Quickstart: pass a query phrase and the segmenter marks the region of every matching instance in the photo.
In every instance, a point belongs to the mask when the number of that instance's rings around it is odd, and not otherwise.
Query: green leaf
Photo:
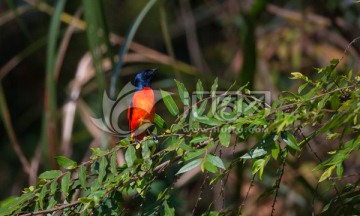
[[[274,144],[277,137],[276,135],[272,134],[268,136],[255,145],[255,146],[240,158],[245,159],[252,159],[262,157],[262,156],[270,154]]]
[[[173,116],[177,116],[179,114],[179,110],[175,102],[169,93],[160,89],[161,94],[165,105],[169,111]]]
[[[149,159],[151,154],[151,152],[148,146],[147,142],[143,142],[141,143],[142,147],[142,150],[141,148],[142,152],[142,158],[145,159]]]
[[[275,142],[271,151],[271,154],[274,159],[277,160],[278,156],[280,152],[280,146],[279,142],[275,141]]]
[[[39,179],[53,179],[58,177],[63,173],[59,170],[52,170],[50,171],[46,171],[39,175]]]
[[[257,173],[258,171],[259,173],[259,177],[261,181],[262,179],[263,171],[266,165],[269,160],[270,156],[267,156],[263,159],[257,159],[254,163],[252,169],[252,173],[253,175]]]
[[[203,116],[196,119],[201,123],[212,126],[217,126],[222,123],[221,122],[221,121],[218,120],[214,118],[210,118],[206,116]]]
[[[203,168],[204,168],[208,171],[212,173],[218,173],[218,171],[217,167],[210,162],[209,161],[205,161],[203,164]]]
[[[229,127],[230,126],[226,125],[222,127],[221,128],[219,135],[219,140],[221,144],[222,145],[226,147],[229,147],[230,143],[231,136],[230,132]]]
[[[111,155],[110,162],[110,170],[112,174],[116,175],[117,173],[117,153],[115,152]]]
[[[69,172],[67,172],[63,177],[61,181],[61,190],[65,196],[67,196],[69,191],[69,185],[71,177],[71,173]]]
[[[78,199],[79,203],[84,204],[82,208],[81,212],[83,212],[87,209],[93,206],[94,204],[94,199],[89,197],[82,197]]]
[[[184,84],[176,80],[175,81],[178,88],[179,95],[181,100],[185,106],[189,106],[190,104],[190,99],[189,94],[184,85]]]
[[[99,174],[98,178],[99,184],[102,184],[104,178],[106,174],[106,170],[108,163],[107,159],[108,158],[105,157],[101,158],[101,159],[99,167]]]
[[[319,180],[319,182],[321,182],[327,179],[331,176],[332,172],[336,166],[337,165],[333,165],[328,168],[326,170],[321,176]]]
[[[155,114],[154,119],[154,123],[157,127],[161,129],[165,129],[166,128],[166,124],[162,117],[157,114]]]
[[[204,158],[199,158],[195,160],[190,162],[181,168],[176,174],[177,175],[188,171],[198,166],[202,163],[203,159]]]
[[[74,161],[70,159],[63,156],[58,156],[54,158],[56,159],[58,164],[65,169],[69,169],[67,170],[73,169],[77,167],[77,163]]]
[[[170,208],[167,202],[168,201],[164,201],[163,203],[164,211],[164,216],[175,216],[175,210],[174,208]]]
[[[291,79],[302,79],[306,81],[308,80],[308,77],[299,72],[293,72],[290,74],[294,76],[292,77],[289,78]]]
[[[206,156],[206,160],[212,164],[213,165],[220,168],[225,170],[225,167],[220,157],[216,156],[217,155],[207,154]]]
[[[136,159],[137,159],[136,155],[136,151],[134,147],[133,146],[129,146],[126,151],[125,155],[125,159],[128,166],[128,167],[132,167],[133,166]]]
[[[190,144],[200,143],[205,141],[209,139],[209,137],[201,136],[203,137],[197,137],[193,138],[190,142]]]
[[[336,163],[336,173],[338,177],[342,177],[342,176],[344,169],[342,165],[342,163],[338,163],[337,165]]]
[[[40,209],[44,209],[44,199],[47,193],[47,187],[45,186],[43,186],[40,192],[39,197],[39,201]]]
[[[194,152],[189,153],[184,156],[184,160],[187,161],[192,159],[204,153],[205,151],[205,149],[199,149]]]
[[[52,182],[50,186],[50,194],[53,195],[56,193],[57,189],[58,182],[56,180]]]
[[[298,94],[299,94],[307,87],[308,83],[306,83],[302,84],[301,86],[299,86],[298,90]]]
[[[301,151],[300,147],[299,147],[295,138],[291,133],[287,132],[282,132],[281,135],[282,138],[287,145],[297,151]]]
[[[81,165],[79,168],[78,175],[80,182],[81,186],[85,189],[86,189],[86,177],[87,173],[86,168],[84,165]]]
[[[196,88],[196,94],[198,99],[201,100],[203,99],[203,93],[204,91],[201,80],[200,79],[197,81]]]
[[[218,87],[218,79],[217,77],[214,81],[214,82],[211,88],[211,95],[213,98],[216,94],[216,91]]]

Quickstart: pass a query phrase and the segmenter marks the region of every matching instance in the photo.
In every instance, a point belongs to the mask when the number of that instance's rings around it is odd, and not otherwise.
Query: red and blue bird
[[[137,74],[135,78],[135,92],[131,100],[130,105],[128,109],[128,113],[129,129],[131,133],[131,137],[137,141],[139,141],[143,139],[145,135],[147,130],[147,125],[154,123],[155,109],[155,99],[154,92],[151,87],[153,77],[157,71],[156,67],[156,69],[144,70]]]

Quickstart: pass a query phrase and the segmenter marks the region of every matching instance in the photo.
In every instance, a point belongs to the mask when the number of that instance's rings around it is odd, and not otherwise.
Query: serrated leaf
[[[50,186],[50,194],[53,195],[56,193],[57,189],[58,182],[57,181],[53,181]]]
[[[301,151],[300,147],[299,147],[295,138],[291,133],[287,132],[283,132],[282,134],[281,132],[281,136],[285,143],[290,147],[297,151]]]
[[[263,171],[270,157],[271,156],[266,156],[265,158],[261,159],[257,159],[254,163],[252,169],[252,173],[253,175],[257,173],[258,171],[259,173],[259,177],[261,181],[262,179]]]
[[[173,116],[177,116],[179,114],[179,110],[175,102],[169,93],[160,89],[160,90],[162,97],[163,100],[165,105],[169,111]]]
[[[300,85],[298,89],[298,94],[299,94],[307,87],[308,83],[303,83],[305,84]]]
[[[202,163],[203,159],[204,158],[199,158],[195,160],[190,162],[181,168],[176,174],[177,175],[188,171],[198,166]]]
[[[142,152],[141,151],[142,155],[142,158],[145,159],[149,159],[150,157],[150,155],[151,153],[149,148],[147,142],[142,142],[142,150],[141,148]]]
[[[81,165],[79,168],[78,175],[82,188],[86,189],[86,177],[87,173],[86,168],[84,165]]]
[[[58,164],[65,169],[73,169],[77,167],[77,163],[74,161],[66,157],[62,156],[58,156],[54,158],[56,159]]]
[[[201,136],[203,137],[197,137],[193,138],[190,142],[190,144],[200,143],[205,141],[209,139],[209,137]]]
[[[323,174],[321,176],[319,180],[319,183],[327,179],[331,176],[333,170],[336,166],[337,165],[333,165],[331,166],[325,170]]]
[[[342,177],[342,176],[344,169],[342,165],[342,163],[338,163],[337,165],[336,163],[336,173],[338,177]]]
[[[50,171],[46,171],[39,175],[39,179],[53,179],[58,177],[63,173],[59,170],[52,170]]]
[[[112,174],[116,175],[117,173],[117,153],[115,152],[111,155],[110,162],[110,170]]]
[[[190,99],[189,94],[183,83],[179,82],[180,81],[175,80],[178,90],[179,94],[181,100],[185,106],[189,106],[190,104]]]
[[[210,118],[206,116],[203,116],[196,119],[200,122],[200,123],[212,126],[217,126],[222,122],[214,118]]]
[[[211,95],[213,98],[216,94],[216,91],[218,87],[218,79],[217,77],[214,81],[214,82],[211,88]]]
[[[136,155],[136,151],[134,147],[133,146],[129,146],[126,151],[125,155],[125,159],[128,166],[128,167],[132,167],[133,166],[136,159],[137,159]]]
[[[273,159],[277,160],[278,156],[280,152],[280,146],[279,142],[275,141],[275,142],[271,151],[271,156],[272,154]]]
[[[64,195],[67,196],[69,191],[69,185],[71,177],[71,173],[69,172],[67,172],[63,177],[61,180],[61,190]]]
[[[273,134],[271,134],[259,142],[251,149],[245,154],[240,158],[244,159],[252,159],[261,157],[270,153],[272,149],[277,136]]]
[[[221,159],[221,158],[215,155],[209,154],[206,155],[206,160],[215,166],[225,170],[225,167],[222,160]]]
[[[219,135],[219,140],[221,144],[222,145],[226,147],[229,147],[230,143],[231,136],[230,132],[229,127],[230,126],[226,125],[222,127],[221,128]]]
[[[99,184],[102,184],[104,178],[106,174],[106,170],[108,163],[107,159],[106,157],[102,157],[100,161],[99,169],[99,173],[98,178]]]
[[[155,114],[154,119],[154,123],[157,127],[161,129],[165,129],[166,128],[166,124],[162,117],[157,114]]]
[[[54,196],[51,196],[50,200],[49,201],[49,205],[48,203],[47,209],[51,209],[54,208],[57,202],[58,201],[56,201]]]
[[[302,79],[306,81],[308,80],[308,77],[299,72],[293,72],[290,74],[294,77],[290,77],[290,79]]]
[[[217,167],[208,161],[205,161],[202,166],[203,166],[204,169],[212,173],[218,173],[218,171]],[[204,171],[203,168],[202,171]]]
[[[174,208],[170,208],[167,202],[168,201],[164,201],[163,203],[164,211],[164,216],[175,216],[175,210]]]
[[[39,197],[39,201],[40,209],[44,209],[44,199],[46,195],[47,191],[47,187],[45,186],[43,186],[40,192]]]
[[[203,99],[203,93],[204,91],[202,83],[200,79],[197,81],[196,88],[196,94],[198,99],[201,100]]]
[[[184,156],[184,160],[187,161],[192,159],[204,153],[205,151],[205,149],[199,149],[194,152],[189,153]]]

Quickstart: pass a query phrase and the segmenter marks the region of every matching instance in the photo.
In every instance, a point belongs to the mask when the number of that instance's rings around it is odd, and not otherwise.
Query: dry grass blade
[[[0,109],[2,120],[4,124],[9,137],[13,148],[19,159],[22,165],[23,171],[29,174],[30,172],[30,166],[29,162],[26,158],[22,151],[12,126],[11,119],[7,105],[5,99],[5,93],[4,95],[2,84],[0,80]]]
[[[189,0],[181,0],[180,3],[180,9],[182,17],[183,22],[185,27],[185,31],[187,40],[187,44],[190,56],[193,62],[196,66],[196,67],[200,69],[203,73],[210,74],[210,69],[207,65],[203,57],[198,40],[195,23],[191,10],[191,8]]]
[[[70,90],[70,100],[64,105],[63,109],[63,113],[62,140],[62,152],[65,156],[69,156],[71,154],[70,149],[71,151],[71,139],[74,120],[77,103],[83,84],[87,82],[94,75],[94,71],[89,68],[91,68],[92,60],[90,53],[88,53],[83,56],[78,65],[75,78],[71,83]]]
[[[44,137],[44,146],[43,153],[48,152],[48,155],[45,154],[46,159],[50,161],[50,163],[53,168],[57,168],[58,164],[56,162],[54,158],[58,153],[58,146],[57,123],[57,118],[56,114],[57,110],[56,97],[57,99],[56,90],[56,81],[54,75],[56,65],[57,55],[57,41],[60,28],[60,17],[65,6],[66,0],[61,0],[56,3],[56,6],[51,19],[49,28],[48,43],[46,53],[46,62],[45,99],[44,103],[45,109],[44,120],[45,118],[42,134],[43,139]]]
[[[74,17],[71,18],[73,18],[66,31],[62,41],[60,45],[58,58],[57,59],[55,67],[54,76],[55,80],[58,80],[58,77],[60,73],[61,67],[62,64],[65,56],[66,51],[70,41],[71,37],[73,34],[76,28],[76,26],[82,13],[82,8],[79,8],[75,13]]]
[[[173,61],[171,57],[155,50],[140,44],[132,41],[129,48],[133,51],[143,56],[156,62],[161,64],[172,65]],[[178,70],[184,73],[191,75],[197,75],[199,70],[190,65],[180,61],[176,61],[175,66]],[[40,1],[35,4],[35,2],[30,0],[24,0],[29,4],[35,7],[40,11],[52,15],[53,11],[54,11],[53,7],[52,7],[45,3]],[[110,41],[114,44],[119,44],[123,42],[124,38],[117,35],[113,33],[110,33]],[[69,13],[63,12],[60,17],[61,21],[68,24],[72,22],[73,18]],[[76,24],[76,27],[81,30],[85,30],[86,24],[84,21],[79,19]]]

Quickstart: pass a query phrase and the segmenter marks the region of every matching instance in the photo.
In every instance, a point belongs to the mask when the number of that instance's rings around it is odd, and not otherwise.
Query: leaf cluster
[[[124,197],[145,200],[154,181],[162,176],[165,170],[176,170],[174,181],[180,176],[197,168],[210,178],[210,185],[225,179],[231,170],[240,164],[251,164],[252,175],[257,175],[261,181],[268,165],[271,161],[279,167],[285,164],[290,156],[300,157],[312,140],[319,136],[324,136],[328,139],[338,143],[338,148],[330,152],[326,161],[319,160],[314,170],[322,170],[318,183],[333,179],[341,180],[345,173],[344,162],[353,154],[357,154],[360,146],[359,120],[360,102],[359,77],[353,77],[352,72],[342,75],[336,71],[337,60],[333,60],[330,66],[317,69],[318,78],[313,80],[298,72],[293,73],[291,79],[299,79],[302,83],[295,94],[288,92],[270,104],[263,98],[255,95],[244,86],[236,90],[233,85],[226,91],[219,92],[217,78],[214,82],[209,92],[205,92],[200,79],[196,86],[196,92],[190,94],[183,83],[176,81],[179,97],[184,107],[182,111],[168,92],[161,90],[165,106],[176,119],[170,127],[165,128],[165,121],[157,114],[155,123],[157,127],[153,132],[157,138],[148,137],[140,142],[133,142],[129,139],[122,139],[115,148],[107,150],[93,149],[92,155],[88,161],[78,164],[70,159],[62,156],[56,158],[63,171],[57,170],[47,171],[39,175],[39,182],[35,185],[25,189],[22,196],[8,200],[2,204],[0,215],[11,215],[18,214],[29,215],[33,212],[70,214],[75,213],[84,215],[95,214],[115,214],[126,210],[126,201]],[[359,192],[356,182],[341,190],[323,209],[323,214],[339,208],[351,213],[356,211],[355,205],[359,199]],[[174,189],[173,185],[169,185],[157,194],[156,200],[150,208],[141,207],[137,211],[152,214],[174,215],[177,210],[168,199]],[[225,156],[218,153],[220,149],[232,148],[239,143],[247,143],[251,137],[257,138],[258,142],[241,155]],[[119,152],[125,152],[125,164],[119,165],[117,160]],[[276,195],[280,186],[281,174],[272,191]],[[225,214],[228,210],[224,211],[203,213],[211,215]],[[341,199],[346,201],[339,204]],[[233,207],[234,212],[238,207]]]

